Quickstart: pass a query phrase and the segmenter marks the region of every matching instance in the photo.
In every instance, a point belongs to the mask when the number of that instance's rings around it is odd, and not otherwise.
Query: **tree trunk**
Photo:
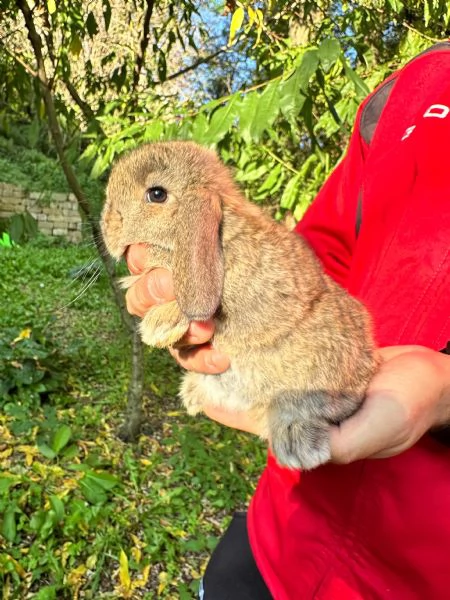
[[[63,138],[58,121],[50,83],[46,72],[42,49],[42,40],[34,24],[32,11],[29,7],[27,0],[17,0],[17,5],[24,17],[30,42],[33,49],[37,64],[37,71],[36,75],[42,91],[49,126],[59,159],[68,184],[75,196],[81,210],[87,219],[97,251],[105,268],[121,318],[132,338],[132,370],[128,393],[128,402],[127,415],[129,422],[125,423],[123,429],[129,434],[123,437],[130,441],[136,439],[140,431],[142,416],[143,371],[143,350],[136,320],[127,312],[124,295],[115,277],[115,266],[105,247],[99,225],[93,216],[91,207],[81,187],[74,171],[65,154]]]
[[[133,376],[130,382],[128,392],[128,398],[125,422],[121,427],[118,433],[121,439],[128,442],[134,442],[138,437],[140,432],[143,419],[142,401],[143,389],[143,346],[139,331],[135,319],[135,326],[132,335],[132,370]]]

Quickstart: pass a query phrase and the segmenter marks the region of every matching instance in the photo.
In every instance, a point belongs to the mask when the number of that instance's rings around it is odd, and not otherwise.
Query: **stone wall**
[[[5,183],[0,183],[0,218],[6,218],[17,213],[22,213],[26,210],[37,220],[39,231],[49,236],[62,236],[73,242],[80,242],[82,238],[82,220],[79,213],[76,200],[73,194],[61,193],[54,193],[45,196],[39,192],[27,192],[20,187]]]

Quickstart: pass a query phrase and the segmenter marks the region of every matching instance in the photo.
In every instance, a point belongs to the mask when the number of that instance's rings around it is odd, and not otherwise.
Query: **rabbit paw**
[[[269,407],[268,414],[269,437],[272,450],[279,464],[288,468],[309,470],[329,461],[331,457],[329,442],[329,431],[331,423],[338,420],[336,416],[337,407],[336,398],[324,391],[308,392],[295,390],[284,392],[273,399]]]
[[[329,424],[322,426],[310,423],[301,422],[297,419],[280,421],[276,426],[272,421],[270,428],[270,435],[272,451],[280,465],[288,468],[295,469],[309,470],[314,468],[329,461],[331,457],[329,445]]]
[[[362,396],[351,392],[333,393],[323,390],[307,391],[291,390],[278,395],[271,401],[268,411],[268,420],[269,436],[273,452],[280,465],[288,468],[309,470],[329,461],[331,457],[329,438],[330,427],[339,423],[353,414],[358,408],[362,401]]]
[[[168,303],[152,307],[145,315],[140,325],[140,330],[142,339],[145,344],[161,348],[165,348],[171,346],[181,339],[186,332],[189,326],[189,320],[182,314],[176,301],[173,301]]]

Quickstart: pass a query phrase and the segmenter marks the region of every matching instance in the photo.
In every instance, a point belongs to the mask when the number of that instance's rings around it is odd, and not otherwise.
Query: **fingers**
[[[395,358],[399,356],[411,353],[432,353],[433,351],[426,347],[418,345],[406,345],[402,346],[391,346],[380,348],[377,351],[378,355],[382,361],[387,361]]]
[[[171,273],[165,269],[154,269],[145,273],[141,273],[146,267],[146,260],[148,260],[148,250],[145,244],[133,244],[128,248],[126,258],[130,272],[137,275],[142,274],[127,291],[126,296],[127,309],[129,313],[142,318],[153,306],[169,302],[175,299],[174,287]],[[229,358],[215,349],[208,343],[214,333],[215,326],[213,320],[202,322],[192,322],[187,333],[177,345],[171,349],[171,353],[181,366],[192,371],[208,374],[216,374],[224,372],[230,365]]]
[[[405,426],[406,418],[404,407],[396,399],[388,393],[384,394],[380,393],[376,397],[368,398],[360,410],[353,416],[347,419],[338,426],[332,428],[330,434],[330,445],[332,461],[336,463],[345,464],[367,457],[373,457],[390,456],[396,453],[396,448],[408,443],[408,431]]]
[[[215,327],[213,319],[203,322],[197,321],[191,322],[187,333],[180,342],[176,345],[179,350],[184,349],[188,346],[205,344],[210,341],[214,333]]]
[[[147,273],[145,273],[127,290],[126,297],[127,309],[130,314],[141,317],[154,305],[161,304],[175,299],[172,277],[169,271],[162,269],[155,269]],[[137,268],[137,263],[132,263],[132,268]]]
[[[126,253],[126,261],[129,269],[132,274],[138,274],[142,272],[145,268],[146,256],[148,259],[148,250],[145,244],[134,244],[129,246]]]
[[[258,426],[254,418],[247,412],[241,412],[229,411],[224,409],[206,405],[203,409],[204,413],[210,418],[226,426],[241,430],[249,433],[258,434],[260,433]]]
[[[440,397],[443,386],[441,374],[437,361],[444,355],[419,346],[403,346],[382,349],[379,353],[382,361],[379,369],[369,385],[365,401],[361,408],[351,417],[332,429],[330,435],[330,445],[333,462],[346,463],[365,458],[382,458],[395,455],[411,447],[431,427],[442,422]]]
[[[228,357],[212,347],[210,344],[204,344],[199,346],[182,348],[172,348],[170,351],[172,355],[182,367],[190,371],[207,374],[218,374],[227,370],[230,365],[230,361]]]

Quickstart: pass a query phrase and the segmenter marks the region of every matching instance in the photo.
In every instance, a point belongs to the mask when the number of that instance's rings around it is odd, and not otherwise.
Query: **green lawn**
[[[148,349],[146,355],[145,431],[136,445],[126,445],[115,436],[123,417],[127,390],[129,342],[124,334],[104,274],[80,296],[94,268],[86,268],[95,257],[93,248],[58,244],[41,239],[18,248],[0,248],[0,391],[0,587],[3,599],[160,598],[194,598],[198,578],[232,511],[247,504],[265,459],[264,446],[250,436],[220,427],[204,418],[187,418],[176,397],[180,371],[166,353]]]

